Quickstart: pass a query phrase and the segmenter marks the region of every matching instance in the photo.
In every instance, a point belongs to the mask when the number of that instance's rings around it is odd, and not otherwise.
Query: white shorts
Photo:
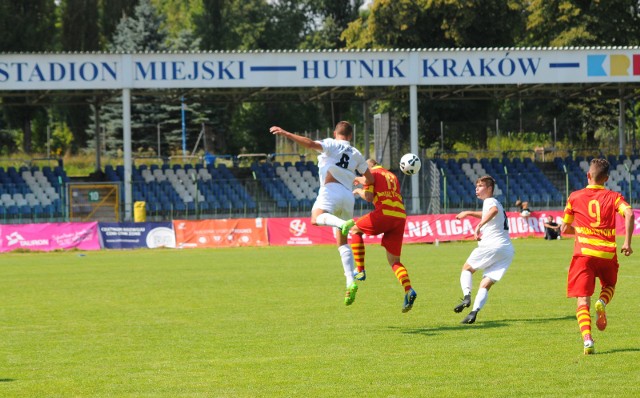
[[[483,270],[484,272],[483,276],[487,277],[495,282],[499,281],[511,264],[514,256],[514,250],[512,245],[506,245],[497,248],[479,247],[475,248],[467,259],[466,263],[470,265],[475,270]]]
[[[352,191],[348,189],[341,184],[337,183],[329,183],[319,188],[318,195],[312,209],[318,209],[318,208],[345,220],[353,218],[354,207],[355,199]]]

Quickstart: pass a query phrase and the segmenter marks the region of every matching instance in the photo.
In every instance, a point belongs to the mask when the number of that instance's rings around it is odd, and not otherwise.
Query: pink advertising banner
[[[640,235],[640,209],[634,209],[635,222],[634,227],[634,235]],[[618,216],[617,224],[616,225],[617,231],[616,231],[618,235],[623,235],[624,233],[624,219],[620,216]]]
[[[80,223],[73,223],[53,223],[31,224],[4,224],[0,225],[0,252],[7,252],[21,249],[33,251],[50,251],[62,249],[99,250],[101,249],[98,233],[98,222]]]
[[[408,216],[405,228],[404,243],[432,243],[437,240],[441,242],[448,241],[473,239],[473,234],[479,219],[470,217],[458,221],[453,214],[443,214],[441,215],[428,215]],[[294,245],[332,244],[336,241],[333,235],[333,228],[327,227],[319,227],[311,225],[309,218],[279,218],[268,220],[269,241],[271,245]],[[519,213],[513,212],[507,213],[511,237],[544,237],[544,222],[549,214],[554,217],[559,224],[563,215],[562,211],[547,211],[545,212],[533,212],[530,217],[522,218]],[[380,243],[382,236],[370,236],[364,235],[364,243]]]

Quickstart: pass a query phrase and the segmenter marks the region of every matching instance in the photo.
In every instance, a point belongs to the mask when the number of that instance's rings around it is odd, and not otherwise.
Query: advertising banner
[[[99,229],[102,247],[108,249],[121,249],[150,248],[167,247],[172,248],[176,248],[175,236],[171,222],[155,222],[137,223],[133,222],[119,223],[109,223],[99,222]]]
[[[279,245],[300,246],[320,244],[335,244],[336,240],[333,234],[333,228],[329,227],[320,227],[312,225],[309,218],[270,218],[268,222],[269,239],[270,245]]]
[[[0,252],[5,252],[17,250],[44,251],[50,251],[64,249],[97,250],[101,249],[98,234],[97,222],[79,223],[53,223],[31,224],[10,224],[0,225]]]
[[[183,248],[224,247],[253,246],[268,246],[267,224],[265,219],[261,218],[253,218],[251,219],[229,219],[191,220],[173,220],[173,227],[176,238],[176,247]]]
[[[474,230],[480,219],[469,217],[462,220],[456,219],[456,214],[443,214],[441,215],[426,215],[408,216],[405,228],[404,243],[429,243],[473,239]],[[309,218],[279,218],[277,219],[270,219],[268,224],[270,245],[291,245],[334,244],[333,228],[312,226]],[[562,211],[547,211],[545,212],[532,212],[529,217],[523,218],[518,212],[507,212],[510,237],[544,237],[544,225],[547,215],[553,215],[559,224],[563,215]],[[380,243],[382,236],[373,236],[363,235],[364,241],[368,244]]]
[[[640,209],[634,209],[635,222],[634,225],[634,230],[633,234],[636,235],[640,235]],[[616,225],[616,231],[617,235],[624,235],[624,218],[618,215],[618,219]]]

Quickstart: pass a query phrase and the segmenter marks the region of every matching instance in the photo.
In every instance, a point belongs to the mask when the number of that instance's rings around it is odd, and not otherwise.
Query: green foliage
[[[62,156],[66,154],[70,150],[73,140],[73,136],[68,126],[64,123],[55,123],[53,129],[51,133],[51,156]]]
[[[21,131],[17,129],[0,129],[0,154],[4,157],[18,152],[22,144],[23,135]]]
[[[460,268],[476,242],[404,245],[402,258],[418,296],[411,313],[401,314],[403,291],[387,263],[380,245],[367,245],[367,279],[360,287],[355,304],[344,307],[344,279],[335,246],[162,250],[108,250],[95,252],[17,253],[2,254],[0,289],[3,293],[3,395],[9,397],[316,397],[469,396],[512,397],[517,396],[562,397],[596,396],[619,397],[638,396],[636,319],[627,312],[635,306],[640,270],[631,258],[621,258],[620,285],[608,309],[609,326],[605,333],[594,329],[597,354],[585,358],[575,314],[575,300],[565,298],[566,274],[572,251],[572,240],[515,239],[516,258],[502,281],[491,289],[489,299],[474,325],[460,325],[463,315],[451,311],[460,296]],[[475,274],[474,292],[481,278]]]
[[[196,28],[192,16],[196,13],[201,12],[202,0],[151,0],[158,12],[166,17],[163,26],[167,31],[170,38],[175,39],[182,35],[184,31],[192,31]]]
[[[300,44],[300,48],[307,49],[339,49],[345,47],[345,42],[341,35],[342,31],[346,29],[349,23],[357,18],[359,14],[359,10],[363,2],[359,0],[352,2],[347,2],[340,0],[313,0],[309,2],[310,4],[310,10],[311,16],[307,18],[311,21],[320,21],[317,26],[311,26],[310,31],[305,37],[303,42]]]
[[[581,0],[375,0],[367,10],[360,10],[363,0],[186,0],[53,0],[15,1],[0,1],[0,51],[16,52],[61,50],[66,51],[155,51],[321,49],[437,48],[537,46],[640,45],[640,4],[634,0],[585,1]],[[560,140],[580,145],[612,143],[611,134],[616,128],[617,100],[599,101],[599,93],[593,89],[585,98],[564,98],[560,92],[552,98],[523,100],[519,98],[457,101],[433,100],[428,96],[420,97],[420,146],[427,148],[439,141],[441,121],[448,125],[444,149],[463,143],[482,148],[491,147],[488,132],[496,119],[510,126],[505,130],[550,132],[557,127]],[[273,105],[235,102],[220,105],[206,94],[199,93],[187,99],[188,135],[194,141],[203,123],[216,134],[212,147],[225,151],[242,148],[271,149],[261,134],[260,119],[249,116],[249,108],[261,115]],[[24,152],[42,148],[42,128],[30,129],[37,117],[50,112],[52,119],[66,124],[73,132],[73,152],[93,146],[93,112],[87,103],[71,106],[55,104],[46,112],[21,100],[8,100],[3,105],[6,127],[22,129]],[[178,100],[182,93],[164,91],[150,98],[133,98],[134,148],[156,147],[157,126],[166,132],[163,151],[171,151],[181,144],[181,124]],[[362,103],[333,101],[328,97],[321,102],[300,107],[295,98],[277,106],[279,115],[297,114],[304,107],[303,115],[312,109],[321,114],[310,118],[300,130],[331,126],[337,119],[347,119],[362,112]],[[120,97],[95,98],[104,108],[100,111],[107,138],[107,153],[115,154],[122,143]],[[369,101],[371,115],[378,109],[389,109],[399,121],[402,134],[408,134],[408,114],[406,100],[380,102]],[[285,116],[280,124],[297,125]],[[60,94],[57,103],[71,99]],[[626,92],[625,97],[632,98],[637,94]],[[153,102],[163,105],[142,105]]]
[[[261,43],[269,41],[269,37],[263,35],[266,27],[270,21],[271,15],[269,6],[265,0],[232,0],[228,1],[218,0],[202,0],[203,6],[200,14],[194,14],[194,20],[197,35],[202,38],[202,50],[237,50],[262,49],[271,48]]]
[[[33,0],[29,1],[11,0],[2,0],[0,6],[0,52],[26,52],[49,51],[55,47],[55,19],[56,15],[54,2],[50,0]]]
[[[134,8],[137,4],[137,1],[125,0],[99,0],[99,12],[102,48],[107,48],[118,26],[123,18],[132,17]]]
[[[533,0],[528,3],[526,28],[527,36],[521,45],[548,46],[578,46],[601,45],[637,45],[640,40],[640,26],[639,21],[640,4],[636,1],[624,0],[591,1],[571,0]]]
[[[164,17],[158,13],[150,0],[140,0],[139,4],[135,7],[133,16],[123,18],[118,25],[117,30],[109,47],[111,51],[133,52],[144,51],[160,51],[168,49],[170,44],[167,33],[164,27]],[[158,125],[162,125],[167,119],[167,115],[162,111],[162,107],[154,99],[141,96],[132,96],[131,117],[132,143],[133,147],[156,147]],[[110,155],[116,154],[122,146],[122,111],[120,103],[108,103],[101,108],[101,123],[105,130],[105,138],[106,153]],[[93,137],[95,133],[92,128],[86,133]]]
[[[323,130],[327,127],[331,126],[331,122],[324,120],[322,116],[322,107],[317,104],[307,104],[293,103],[289,104],[271,103],[266,104],[246,103],[237,109],[233,116],[230,130],[234,132],[234,142],[227,148],[234,153],[240,153],[244,147],[244,152],[272,152],[275,147],[275,137],[268,130],[269,126],[277,125],[281,126],[289,131],[301,133],[308,131]]]
[[[61,36],[60,44],[63,51],[95,51],[100,49],[98,22],[98,0],[63,0],[60,2],[61,24]]]
[[[126,17],[121,20],[117,27],[116,33],[112,39],[111,43],[108,47],[110,51],[131,52],[158,51],[166,49],[167,32],[163,26],[164,21],[164,17],[159,14],[149,0],[140,0],[138,5],[134,8],[134,17]]]

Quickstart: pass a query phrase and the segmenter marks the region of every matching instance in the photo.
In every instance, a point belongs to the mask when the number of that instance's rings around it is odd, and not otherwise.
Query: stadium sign
[[[344,51],[253,52],[101,54],[0,54],[0,90],[62,90],[107,89],[229,88],[276,87],[370,86],[447,85],[474,84],[541,84],[620,82],[640,82],[640,48],[631,48],[513,49],[489,49]]]

